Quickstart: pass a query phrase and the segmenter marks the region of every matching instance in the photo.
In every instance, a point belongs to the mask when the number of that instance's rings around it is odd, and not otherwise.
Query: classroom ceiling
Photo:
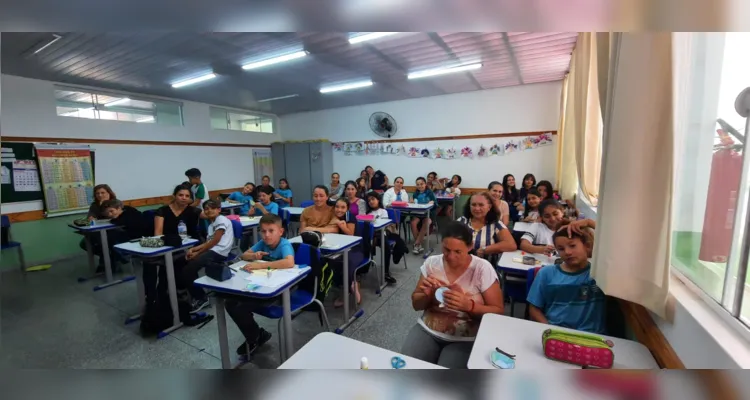
[[[577,33],[492,32],[488,33],[402,33],[351,45],[348,40],[354,33],[59,33],[62,38],[34,54],[54,37],[52,33],[3,33],[1,37],[1,71],[5,74],[147,94],[272,113],[280,115],[292,113],[504,87],[508,86],[562,80],[569,67],[570,57],[577,38]],[[479,61],[484,65],[480,69],[420,79],[407,80],[407,72]],[[309,52],[308,56],[255,70],[244,70],[240,67],[247,63],[302,49]],[[321,86],[358,81],[371,79],[374,86],[322,95],[318,90]],[[214,79],[177,89],[171,87],[172,83],[213,72],[218,76]],[[294,94],[299,96],[264,102],[257,101]]]

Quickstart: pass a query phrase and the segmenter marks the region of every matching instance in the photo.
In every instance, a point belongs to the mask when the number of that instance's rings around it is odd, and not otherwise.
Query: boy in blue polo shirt
[[[541,268],[534,279],[527,298],[530,318],[537,322],[599,334],[605,334],[605,295],[590,275],[591,266],[588,259],[593,247],[593,233],[586,227],[576,227],[572,229],[563,229],[556,232],[553,236],[554,245],[564,262],[559,265],[552,265]],[[577,221],[571,224],[577,225]]]
[[[284,232],[281,218],[274,214],[265,214],[260,220],[260,233],[262,240],[257,243],[250,249],[242,254],[242,260],[251,261],[243,269],[249,272],[256,269],[287,269],[295,267],[293,247],[290,242],[282,236]],[[226,300],[226,310],[243,334],[246,340],[237,350],[237,354],[247,356],[253,354],[257,348],[266,343],[271,337],[271,333],[259,327],[253,316],[253,310],[273,304],[274,300],[249,299],[245,298],[241,300]]]

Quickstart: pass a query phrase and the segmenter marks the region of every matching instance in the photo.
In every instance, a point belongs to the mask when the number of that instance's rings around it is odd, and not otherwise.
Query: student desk
[[[252,230],[253,240],[255,242],[259,241],[258,232],[259,222],[261,217],[240,217],[240,222],[242,225],[244,231],[248,229]],[[251,243],[251,247],[252,245],[255,243]]]
[[[376,234],[379,230],[381,238],[381,264],[379,269],[378,280],[378,290],[376,293],[380,295],[387,284],[385,281],[385,262],[386,264],[385,255],[385,246],[388,245],[386,241],[386,236],[385,232],[387,227],[394,224],[392,220],[388,219],[374,219],[373,224]]]
[[[222,368],[229,369],[231,365],[226,324],[225,307],[225,295],[264,299],[273,298],[281,295],[282,299],[283,315],[284,342],[283,347],[287,358],[294,352],[292,337],[293,336],[290,291],[291,287],[297,284],[309,274],[311,270],[309,266],[295,266],[296,273],[276,271],[273,273],[282,274],[287,280],[279,286],[275,287],[260,286],[257,290],[249,291],[247,287],[249,282],[245,279],[251,275],[242,269],[249,261],[240,261],[229,267],[236,271],[231,279],[221,282],[214,280],[206,275],[194,281],[195,285],[216,293],[215,300]]]
[[[457,219],[456,214],[456,204],[457,196],[453,195],[446,194],[442,194],[440,195],[436,195],[437,203],[440,204],[448,204],[452,206],[452,220],[456,220]]]
[[[402,358],[405,362],[403,369],[444,369],[443,367],[423,361],[339,335],[328,332],[324,332],[317,335],[278,368],[281,369],[359,369],[361,358],[365,356],[368,360],[369,369],[392,369],[391,359],[395,356]]]
[[[513,231],[522,232],[530,232],[533,223],[525,222],[515,222],[513,226]]]
[[[544,355],[542,347],[542,333],[547,329],[552,328],[575,332],[575,330],[557,327],[532,321],[495,314],[485,314],[482,318],[477,336],[467,365],[469,369],[495,369],[490,360],[490,354],[497,347],[506,352],[516,355],[515,362],[516,369],[537,371],[545,369],[582,369],[579,366],[548,359]],[[637,342],[603,335],[598,335],[613,342],[614,361],[613,369],[659,369],[658,365],[651,355],[650,351],[643,345]]]
[[[164,257],[166,271],[170,304],[173,311],[173,325],[158,334],[157,337],[161,338],[182,326],[179,316],[177,295],[174,270],[173,255],[176,252],[185,250],[198,244],[198,240],[190,238],[184,239],[180,247],[175,247],[165,246],[156,248],[146,247],[141,247],[138,241],[122,243],[115,246],[116,250],[122,253],[131,255],[132,257],[140,259],[140,268],[135,268],[138,275],[136,279],[139,299],[139,310],[140,314],[130,317],[126,320],[126,324],[139,319],[145,308],[145,292],[142,275],[143,265],[142,260],[147,259],[152,260],[160,257]]]
[[[356,236],[328,233],[323,234],[323,242],[320,248],[321,255],[325,256],[329,256],[337,254],[342,254],[343,266],[343,283],[344,323],[336,329],[336,333],[341,333],[355,320],[364,314],[364,309],[359,309],[351,318],[349,311],[349,282],[348,273],[349,269],[348,260],[348,254],[351,248],[361,243],[363,238]],[[289,240],[292,243],[302,243],[301,237],[297,236]]]
[[[104,262],[105,284],[94,286],[93,290],[97,291],[115,285],[135,279],[135,276],[128,276],[122,279],[117,280],[113,280],[111,260],[108,242],[107,231],[113,229],[118,229],[119,227],[109,222],[109,220],[95,220],[94,225],[78,226],[71,224],[67,225],[72,228],[78,233],[83,235],[85,240],[89,266],[93,276],[96,276],[96,266],[94,263],[94,258],[93,247],[91,241],[91,235],[99,233],[102,247],[102,255]],[[84,282],[90,278],[79,278],[79,282]]]
[[[236,211],[244,205],[241,203],[235,203],[227,201],[223,201],[221,204],[221,209],[224,210],[229,210],[230,215],[234,215]]]
[[[497,263],[497,267],[502,270],[513,273],[521,274],[525,274],[528,270],[546,265],[553,265],[556,259],[555,257],[550,257],[543,254],[537,254],[525,252],[519,250],[509,252],[504,252]],[[541,264],[533,265],[529,265],[513,261],[513,259],[523,258],[525,256],[531,256],[541,262]]]
[[[435,207],[435,204],[424,204],[408,203],[409,205],[400,207],[391,205],[390,207],[398,210],[403,214],[422,218],[426,216],[431,209]],[[426,251],[425,249],[424,258],[427,258],[433,250],[430,246],[430,240],[429,229],[425,238],[427,242]],[[435,231],[436,241],[438,236],[437,224],[436,217],[433,221],[436,227]]]

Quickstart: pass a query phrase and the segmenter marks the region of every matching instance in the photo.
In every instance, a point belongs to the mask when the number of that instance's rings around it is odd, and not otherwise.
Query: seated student
[[[248,181],[243,187],[241,191],[236,191],[230,194],[227,199],[228,202],[238,204],[242,204],[242,207],[240,209],[240,215],[249,215],[250,206],[251,208],[255,202],[253,196],[253,192],[255,188],[254,184]]]
[[[413,310],[424,312],[418,322],[410,331],[400,351],[405,355],[450,368],[466,368],[481,319],[486,314],[502,314],[504,310],[503,296],[494,267],[487,261],[470,254],[473,248],[472,233],[467,226],[458,222],[450,222],[442,229],[442,254],[428,257],[421,268],[421,273],[411,298]],[[435,296],[435,291],[443,286],[450,289],[443,293],[444,305],[440,304]]]
[[[464,215],[457,220],[466,225],[471,229],[473,237],[473,254],[481,258],[486,259],[494,264],[499,259],[498,255],[504,252],[514,251],[518,248],[509,230],[503,223],[499,221],[499,216],[496,209],[493,204],[491,196],[487,192],[483,192],[472,195],[464,208]]]
[[[369,192],[366,198],[368,207],[367,208],[367,215],[373,215],[377,219],[388,219],[388,213],[385,209],[381,207],[381,200],[380,195],[376,192]]]
[[[372,215],[377,219],[389,219],[388,213],[381,205],[381,200],[380,195],[376,192],[369,192],[367,195],[368,209],[368,215]],[[394,256],[396,260],[400,260],[404,253],[408,253],[408,249],[402,238],[398,234],[395,226],[391,224],[386,230],[387,240],[394,240],[397,242],[394,250]],[[373,238],[377,247],[382,247],[384,251],[385,263],[384,271],[385,281],[389,284],[394,285],[398,281],[390,274],[391,252],[391,248],[387,245],[383,247],[380,241],[380,237]],[[404,179],[398,177],[396,181]],[[373,255],[375,250],[373,247]]]
[[[279,186],[273,194],[276,201],[280,208],[284,208],[288,207],[292,204],[293,196],[292,190],[289,186],[287,179],[281,178],[279,181]]]
[[[427,187],[431,189],[434,192],[438,192],[443,190],[444,188],[444,184],[438,178],[438,177],[437,173],[433,171],[433,172],[428,173],[427,178]]]
[[[91,204],[87,216],[89,221],[109,218],[103,205],[107,201],[112,200],[116,200],[116,195],[107,184],[101,184],[95,186],[93,191],[94,195],[94,200]],[[100,236],[97,232],[96,234],[89,234],[88,237],[91,243],[94,254],[99,255],[103,254]],[[104,259],[100,256],[96,273],[102,273],[104,270]],[[84,250],[87,251],[86,242],[86,238],[80,240],[79,247]],[[114,261],[115,253],[110,251],[112,261],[111,265],[115,266]],[[112,231],[107,231],[109,239]],[[114,245],[109,240],[109,247]]]
[[[563,264],[545,266],[539,270],[532,284],[527,298],[530,318],[537,322],[599,334],[605,334],[605,295],[590,275],[591,264],[588,260],[593,246],[593,233],[587,228],[595,226],[588,221],[574,221],[569,229],[563,228],[553,234],[553,238],[556,249],[563,260]]]
[[[381,193],[387,189],[388,189],[388,178],[386,174],[380,170],[375,171],[371,166],[367,166],[365,169],[369,178],[369,189],[377,191]]]
[[[188,263],[180,274],[181,283],[180,287],[189,289],[191,296],[192,313],[196,312],[208,305],[208,298],[202,289],[193,286],[193,282],[198,278],[198,271],[211,264],[219,264],[225,262],[233,246],[234,236],[232,222],[225,216],[221,215],[221,203],[215,200],[207,200],[203,205],[205,215],[209,222],[207,241],[200,245],[190,248],[185,256]]]
[[[552,239],[555,231],[560,228],[564,221],[563,207],[556,201],[547,199],[539,205],[538,209],[542,222],[532,224],[531,229],[522,236],[521,240],[520,249],[530,253],[537,253],[551,255],[555,250],[554,244]]]
[[[543,201],[548,199],[559,200],[559,197],[554,193],[552,185],[549,181],[543,180],[537,184],[537,190],[539,191],[541,200]]]
[[[140,211],[133,207],[124,205],[119,199],[113,199],[104,202],[102,206],[106,213],[112,224],[123,227],[123,229],[110,231],[117,236],[114,244],[111,240],[108,244],[112,245],[134,239],[139,239],[145,236],[149,236],[152,234],[147,229],[148,224],[143,215]]]
[[[253,194],[256,202],[260,202],[260,198],[261,188],[270,188],[270,192],[272,193],[276,190],[270,184],[270,177],[266,175],[264,175],[261,181],[261,185],[257,186]]]
[[[260,233],[262,240],[258,242],[241,256],[243,260],[250,261],[243,269],[248,272],[257,269],[287,269],[295,267],[293,247],[287,239],[282,238],[284,231],[281,218],[274,214],[265,214],[260,220]],[[245,338],[245,342],[237,348],[237,354],[248,356],[254,353],[258,348],[270,340],[271,333],[259,327],[253,316],[254,310],[271,305],[275,300],[253,299],[243,297],[236,300],[226,300],[226,311],[237,325]]]
[[[357,186],[354,181],[347,181],[344,186],[344,197],[347,201],[349,205],[349,212],[355,216],[360,215],[364,215],[366,212],[366,204],[363,198],[358,197],[358,191]]]
[[[418,254],[425,250],[424,249],[421,244],[423,238],[430,233],[429,231],[432,220],[435,216],[435,212],[433,208],[425,217],[419,217],[411,216],[411,223],[412,233],[415,238],[413,253]],[[436,200],[434,193],[429,189],[427,187],[425,177],[419,177],[416,181],[416,185],[417,189],[413,197],[414,203],[421,204],[434,204]],[[421,221],[421,230],[419,225]]]
[[[191,190],[193,194],[194,201],[192,205],[196,207],[201,207],[205,201],[209,199],[209,194],[208,190],[203,182],[201,177],[202,175],[200,170],[196,168],[191,168],[184,173],[188,178],[191,185],[192,185]]]
[[[368,186],[368,182],[367,178],[363,177],[361,177],[356,180],[357,192],[357,196],[363,199],[364,199],[367,192],[369,191]]]
[[[451,195],[455,197],[461,195],[461,191],[459,187],[462,181],[461,175],[453,175],[451,179],[444,178],[440,181],[444,182],[444,190],[446,194]],[[442,210],[443,215],[449,216],[453,216],[453,206],[449,204],[445,206],[438,210],[439,215]]]
[[[534,175],[528,172],[524,177],[522,183],[522,187],[519,192],[519,199],[522,204],[527,197],[528,191],[536,186],[536,179]]]
[[[526,204],[520,220],[522,222],[534,223],[535,222],[541,222],[541,218],[538,209],[541,202],[541,195],[537,189],[533,187],[528,189],[526,193]]]
[[[278,215],[279,205],[271,201],[271,199],[273,192],[273,188],[269,186],[265,187],[261,187],[259,191],[258,202],[255,203],[253,207],[250,208],[249,215],[260,216],[267,214],[273,214]]]
[[[400,176],[395,178],[394,182],[394,186],[388,189],[383,195],[382,199],[382,203],[384,207],[389,207],[393,201],[398,201],[409,202],[409,196],[407,192],[404,187],[404,179]]]
[[[313,205],[304,209],[300,216],[300,233],[307,231],[316,231],[322,233],[338,233],[339,229],[336,223],[337,221],[334,215],[333,207],[327,204],[329,194],[327,187],[322,185],[317,185],[313,191]]]
[[[498,211],[500,216],[500,220],[504,225],[508,226],[510,219],[510,215],[509,206],[507,202],[503,199],[504,187],[500,182],[496,181],[492,181],[488,186],[488,191],[491,196],[493,200],[493,204]]]
[[[329,186],[330,199],[334,201],[343,196],[344,186],[340,182],[340,175],[335,172],[331,174],[331,182]]]
[[[340,234],[349,235],[355,235],[357,221],[356,216],[348,211],[349,206],[346,198],[340,198],[335,202],[334,209],[334,215],[336,218],[336,224]],[[355,267],[360,265],[365,256],[362,244],[361,243],[350,250],[348,258],[348,282],[350,282],[350,292],[354,294],[357,304],[361,303],[360,285],[355,275]],[[332,266],[334,283],[338,286],[343,285],[343,260],[339,258],[329,260],[329,265]],[[343,299],[340,297],[335,299],[334,303],[334,307],[338,308],[343,306]]]

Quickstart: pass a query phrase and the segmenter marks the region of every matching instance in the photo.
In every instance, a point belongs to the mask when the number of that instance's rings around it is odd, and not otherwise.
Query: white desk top
[[[485,314],[482,319],[480,326],[468,363],[468,369],[495,369],[490,360],[490,354],[497,347],[504,351],[516,355],[516,369],[531,370],[538,371],[544,369],[581,369],[580,366],[547,359],[542,351],[542,334],[547,329],[552,328],[576,332],[575,330],[560,328],[523,319],[494,314]],[[611,340],[614,344],[613,351],[615,355],[613,369],[659,369],[658,365],[647,348],[638,342],[602,335],[598,336]]]
[[[320,248],[322,251],[328,253],[341,251],[354,246],[362,241],[362,238],[358,236],[353,236],[340,234],[326,233],[323,236],[323,242]],[[297,236],[289,240],[290,243],[302,243],[301,236]]]
[[[546,265],[554,265],[555,258],[546,256],[542,254],[537,254],[529,253],[518,250],[511,252],[504,252],[499,260],[497,265],[502,268],[524,272],[534,268]],[[541,264],[533,265],[528,265],[513,261],[514,258],[522,258],[525,256],[532,256],[541,262]]]
[[[128,253],[133,254],[149,256],[153,256],[165,253],[171,251],[191,247],[199,243],[197,239],[188,238],[184,240],[181,247],[177,248],[166,246],[156,248],[144,247],[140,246],[139,242],[126,242],[115,245],[114,248]]]
[[[291,215],[301,215],[301,214],[304,209],[305,208],[299,207],[287,207],[283,209],[287,210],[290,214]]]
[[[515,231],[524,232],[529,232],[531,229],[532,223],[526,222],[515,222],[513,226],[513,230]]]
[[[379,219],[375,219],[373,222],[373,226],[375,230],[378,230],[383,228],[392,224],[394,222],[390,219],[387,219],[381,218]]]
[[[252,283],[246,279],[252,274],[240,269],[250,262],[244,261],[239,261],[231,266],[232,269],[238,269],[233,275],[231,279],[221,282],[206,276],[201,277],[193,282],[195,285],[216,291],[261,298],[275,297],[288,287],[295,284],[305,278],[310,273],[311,268],[307,266],[297,266],[288,270],[273,270],[274,277],[283,276],[286,280],[278,286],[261,286],[251,291],[247,290],[248,285]]]
[[[222,209],[231,208],[238,208],[243,206],[243,204],[241,203],[234,203],[226,201],[225,201],[221,203],[221,207]]]
[[[68,224],[68,226],[79,231],[90,231],[90,232],[110,229],[117,228],[117,225],[112,224],[109,220],[103,219],[105,220],[95,220],[93,226],[91,225],[81,226],[77,226],[73,224]]]
[[[392,369],[391,358],[395,356],[401,357],[405,362],[404,369],[445,369],[437,365],[432,364],[394,352],[329,332],[325,332],[317,335],[278,368],[281,369],[359,369],[361,357],[368,358],[369,369]]]
[[[443,194],[439,195],[436,195],[436,199],[441,200],[455,200],[456,198],[456,196],[452,194]]]
[[[426,204],[408,203],[408,205],[406,206],[395,206],[391,203],[391,208],[403,210],[429,210],[435,207],[435,204]]]
[[[261,218],[260,216],[254,217],[246,217],[242,216],[244,217],[240,217],[240,222],[244,228],[258,226]]]

